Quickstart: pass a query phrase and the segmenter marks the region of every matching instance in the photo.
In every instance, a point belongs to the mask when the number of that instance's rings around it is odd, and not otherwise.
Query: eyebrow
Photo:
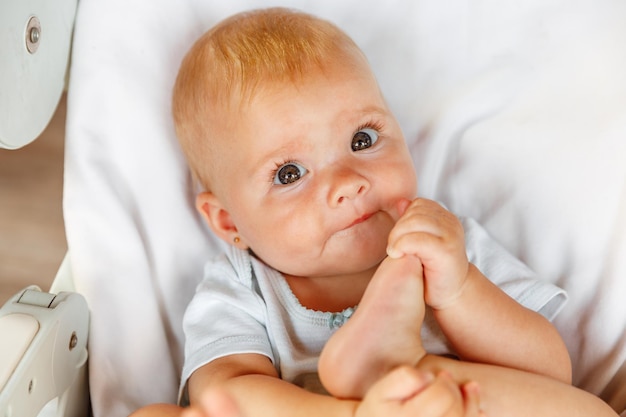
[[[269,170],[274,167],[268,167],[268,165],[287,156],[286,162],[291,154],[295,152],[296,145],[301,141],[296,137],[278,148],[274,148],[263,154],[257,158],[255,160],[252,167],[252,172],[255,177],[262,177],[269,174]]]
[[[374,114],[381,117],[389,117],[391,114],[390,110],[379,106],[373,105],[365,107],[363,109],[357,110],[360,118],[364,117],[371,114]]]

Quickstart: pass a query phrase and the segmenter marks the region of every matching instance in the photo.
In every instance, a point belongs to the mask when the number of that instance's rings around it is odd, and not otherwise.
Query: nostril
[[[367,190],[367,186],[363,185],[359,185],[358,188],[354,188],[349,192],[340,193],[340,195],[335,199],[336,203],[340,205],[341,204],[345,202],[345,200],[350,200],[365,193]],[[348,190],[343,190],[346,191]]]

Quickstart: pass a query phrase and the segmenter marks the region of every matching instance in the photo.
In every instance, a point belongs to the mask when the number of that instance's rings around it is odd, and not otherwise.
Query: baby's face
[[[401,199],[413,199],[416,194],[416,179],[412,161],[399,126],[389,110],[370,71],[364,68],[348,73],[341,67],[324,74],[312,74],[296,84],[286,83],[261,89],[231,124],[227,143],[220,144],[223,155],[216,194],[227,209],[241,239],[263,261],[285,274],[297,276],[326,276],[364,272],[376,266],[385,256],[388,234],[399,217],[397,205]]]

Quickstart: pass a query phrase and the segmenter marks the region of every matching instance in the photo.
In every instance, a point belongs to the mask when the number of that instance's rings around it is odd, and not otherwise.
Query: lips
[[[371,217],[372,217],[374,213],[370,213],[362,216],[353,221],[353,222],[343,230],[348,229],[367,220]]]

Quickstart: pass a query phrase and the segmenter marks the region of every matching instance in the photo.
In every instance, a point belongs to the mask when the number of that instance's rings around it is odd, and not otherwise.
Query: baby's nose
[[[370,187],[369,181],[359,173],[349,167],[345,167],[336,171],[333,177],[333,184],[329,193],[329,202],[331,206],[339,206],[357,198],[367,193]]]

